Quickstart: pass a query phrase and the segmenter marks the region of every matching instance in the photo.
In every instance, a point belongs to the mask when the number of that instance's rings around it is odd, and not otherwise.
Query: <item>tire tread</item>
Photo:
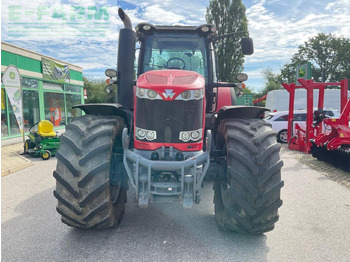
[[[90,229],[95,228],[100,229],[117,226],[121,220],[124,213],[125,204],[122,199],[126,193],[126,188],[121,188],[115,196],[117,200],[115,204],[112,203],[112,199],[110,191],[110,169],[113,151],[121,146],[121,134],[124,127],[124,122],[120,117],[114,116],[102,116],[87,115],[75,118],[71,123],[67,125],[67,130],[61,138],[61,146],[57,154],[57,166],[53,174],[56,181],[56,188],[54,191],[54,195],[58,201],[56,210],[61,216],[62,222],[70,226],[85,229]],[[123,172],[119,173],[124,176]],[[127,179],[123,177],[120,179]]]
[[[278,220],[278,209],[282,204],[282,200],[280,200],[280,191],[284,184],[281,180],[281,170],[283,163],[279,157],[280,146],[276,141],[275,137],[276,133],[272,129],[270,124],[260,119],[224,119],[218,128],[219,136],[215,141],[221,141],[225,140],[227,156],[227,169],[226,173],[227,185],[222,181],[216,181],[214,185],[214,194],[215,214],[218,225],[223,229],[243,233],[250,233],[257,234],[267,232],[273,229],[275,224]]]

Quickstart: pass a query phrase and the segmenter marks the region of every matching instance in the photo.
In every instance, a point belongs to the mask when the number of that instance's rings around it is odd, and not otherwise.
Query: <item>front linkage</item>
[[[194,202],[198,204],[200,201],[200,196],[199,192],[205,175],[208,169],[210,162],[211,138],[211,133],[209,129],[207,132],[207,140],[206,151],[195,152],[185,152],[184,160],[180,161],[176,161],[176,153],[179,152],[175,149],[162,147],[159,151],[160,159],[167,159],[156,161],[151,159],[152,157],[151,152],[145,152],[138,150],[133,150],[129,149],[129,137],[127,128],[124,128],[122,137],[124,152],[124,163],[130,182],[136,193],[136,197],[140,207],[147,207],[150,201],[153,201],[158,196],[173,198],[180,197],[184,207],[192,207]],[[158,180],[154,178],[158,172]]]

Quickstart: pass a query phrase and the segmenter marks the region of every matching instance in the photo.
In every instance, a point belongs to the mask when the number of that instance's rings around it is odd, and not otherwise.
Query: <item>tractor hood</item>
[[[197,73],[192,71],[176,70],[157,70],[153,71],[149,71],[141,75],[138,79],[137,84],[137,88],[147,89],[151,89],[157,92],[157,96],[164,100],[171,101],[179,98],[180,94],[184,92],[189,90],[193,90],[193,92],[190,92],[191,96],[187,95],[189,101],[191,98],[203,98],[205,85],[205,80],[203,76]],[[199,90],[195,92],[197,97],[194,97],[194,90]]]

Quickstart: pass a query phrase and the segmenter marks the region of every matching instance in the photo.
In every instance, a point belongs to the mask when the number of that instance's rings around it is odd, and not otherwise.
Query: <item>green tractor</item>
[[[30,155],[34,157],[42,157],[43,160],[48,160],[51,156],[55,156],[55,155],[58,150],[60,146],[60,139],[56,132],[53,129],[53,125],[50,121],[46,120],[41,120],[43,121],[38,122],[31,127],[30,126],[28,137],[30,138],[25,141],[24,146],[24,153]],[[37,125],[37,130],[34,129]]]

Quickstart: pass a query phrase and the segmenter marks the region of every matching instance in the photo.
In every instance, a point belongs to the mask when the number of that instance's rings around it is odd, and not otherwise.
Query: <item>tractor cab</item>
[[[118,84],[117,95],[117,102],[122,105],[125,109],[134,110],[133,89],[137,80],[141,75],[147,72],[157,70],[172,70],[193,71],[203,76],[205,81],[205,91],[206,113],[214,112],[217,108],[219,92],[222,92],[220,99],[224,99],[229,96],[229,105],[234,105],[235,101],[236,93],[241,94],[243,83],[249,77],[242,73],[237,76],[237,83],[227,83],[219,82],[217,78],[216,69],[217,59],[215,49],[215,44],[225,38],[236,36],[239,32],[231,33],[224,35],[217,35],[217,30],[215,26],[211,24],[205,24],[198,26],[160,26],[147,23],[141,23],[136,26],[134,31],[130,21],[123,11],[119,10],[119,15],[123,21],[125,28],[120,30],[120,36],[118,46],[118,59],[117,72],[105,75],[112,78],[116,76],[116,80],[110,82]],[[243,55],[251,55],[254,51],[252,38],[244,37],[241,40],[241,49]],[[140,46],[136,50],[136,58],[135,53],[136,41]],[[105,72],[111,73],[110,69]]]
[[[136,26],[136,31],[137,39],[140,43],[140,52],[138,58],[137,75],[139,76],[144,73],[151,70],[155,70],[172,69],[194,71],[202,75],[205,79],[207,85],[210,82],[216,82],[215,61],[214,51],[211,38],[216,35],[216,28],[212,25],[203,25],[198,27],[192,26],[154,26],[146,23],[142,23]]]
[[[223,84],[218,82],[216,71],[216,62],[215,42],[219,41],[223,36],[218,37],[216,27],[211,24],[205,24],[198,26],[157,26],[147,23],[141,23],[136,26],[136,34],[137,40],[140,44],[140,51],[137,60],[137,77],[146,72],[152,70],[164,70],[171,69],[193,71],[203,76],[205,81],[206,107],[206,113],[221,109],[216,107],[224,98],[226,104],[234,105],[236,94],[241,94],[241,87],[245,84],[239,83]],[[251,54],[253,50],[252,40],[248,38],[244,38],[242,45],[242,51],[246,54]],[[218,101],[218,92],[217,87],[224,85],[220,91],[221,93],[220,101]],[[228,96],[230,101],[226,101]]]

